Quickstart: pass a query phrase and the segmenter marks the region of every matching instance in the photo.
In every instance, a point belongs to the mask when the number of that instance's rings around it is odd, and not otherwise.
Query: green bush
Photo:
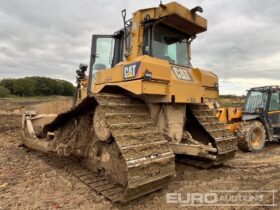
[[[72,96],[75,88],[72,83],[62,80],[58,80],[45,77],[24,77],[26,78],[14,79],[4,79],[0,81],[0,85],[4,87],[10,91],[10,94],[18,96],[48,96],[53,95]]]
[[[6,88],[2,86],[0,86],[0,97],[6,97],[10,95],[10,93],[9,89]]]

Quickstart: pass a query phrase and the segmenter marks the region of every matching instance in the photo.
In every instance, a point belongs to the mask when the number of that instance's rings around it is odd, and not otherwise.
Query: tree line
[[[26,78],[12,79],[2,79],[0,82],[0,97],[5,97],[11,95],[19,96],[23,97],[28,96],[46,96],[55,95],[68,96],[72,96],[75,88],[73,84],[67,81],[63,80],[53,79],[45,77],[24,77]]]

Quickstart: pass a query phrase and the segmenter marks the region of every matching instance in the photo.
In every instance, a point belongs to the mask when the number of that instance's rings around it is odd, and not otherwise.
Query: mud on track
[[[168,187],[164,189],[133,201],[124,205],[114,204],[89,189],[74,177],[64,170],[64,165],[68,160],[63,158],[59,158],[50,154],[46,155],[26,148],[18,147],[20,140],[20,133],[18,129],[19,118],[10,116],[6,118],[5,129],[0,130],[0,210],[7,209],[169,209],[185,209],[176,204],[166,204],[166,193],[179,192],[177,193],[200,192],[205,193],[211,190],[280,190],[280,145],[276,143],[267,144],[263,152],[256,154],[238,152],[235,159],[228,162],[223,167],[207,170],[202,170],[180,164],[176,164],[177,177],[174,177]],[[263,209],[258,207],[190,207],[187,209]],[[270,209],[280,209],[280,195],[277,191],[275,198],[275,202],[278,206]],[[3,122],[0,127],[3,128]]]

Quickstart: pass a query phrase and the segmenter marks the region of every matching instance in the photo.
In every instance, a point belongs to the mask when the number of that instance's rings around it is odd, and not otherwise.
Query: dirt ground
[[[187,207],[177,203],[168,204],[166,197],[167,193],[180,193],[184,194],[191,193],[207,193],[213,190],[233,190],[231,191],[250,190],[279,191],[280,185],[280,145],[276,143],[267,144],[263,152],[256,154],[238,152],[235,158],[222,166],[208,170],[204,170],[180,164],[176,164],[177,176],[172,179],[168,187],[164,189],[133,201],[126,204],[113,204],[108,200],[102,196],[97,194],[66,171],[63,166],[65,159],[49,154],[48,155],[19,146],[20,142],[20,116],[8,116],[0,115],[0,127],[5,129],[0,130],[0,210],[13,209],[124,209],[228,209],[280,209],[280,192],[275,192],[275,207],[240,207],[236,206],[232,207],[219,207],[195,206]]]

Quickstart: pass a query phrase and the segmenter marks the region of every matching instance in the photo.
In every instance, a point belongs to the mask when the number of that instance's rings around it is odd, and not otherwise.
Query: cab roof
[[[162,19],[162,22],[167,25],[178,30],[190,35],[191,36],[193,36],[199,33],[205,32],[207,29],[207,20],[193,11],[187,8],[176,2],[172,2],[164,5],[162,4],[158,7],[143,9],[136,11],[134,14],[140,13],[142,21],[148,15],[150,19],[156,20],[158,19]]]
[[[248,90],[249,91],[265,91],[263,92],[267,91],[280,90],[280,86],[276,85],[274,86],[269,86],[255,87]]]

